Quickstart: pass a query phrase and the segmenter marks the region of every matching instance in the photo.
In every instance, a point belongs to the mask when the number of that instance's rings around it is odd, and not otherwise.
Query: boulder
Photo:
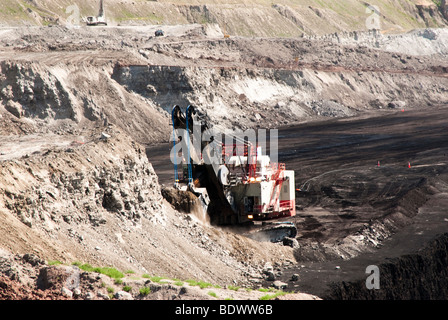
[[[283,240],[283,245],[285,246],[289,246],[293,248],[298,248],[299,246],[299,245],[298,241],[294,238],[285,237]]]
[[[133,298],[131,294],[127,292],[123,291],[117,291],[119,292],[115,293],[114,297],[119,300],[133,300]]]
[[[6,104],[5,109],[16,117],[19,118],[21,118],[23,114],[22,106],[18,103],[11,100],[9,100]]]
[[[286,288],[287,288],[287,283],[286,283],[279,281],[275,281],[272,283],[272,287],[273,287],[277,289],[282,290]]]

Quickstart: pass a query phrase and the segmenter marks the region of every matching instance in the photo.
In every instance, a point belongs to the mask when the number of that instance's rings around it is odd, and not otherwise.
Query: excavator
[[[209,217],[211,224],[222,225],[259,226],[255,228],[249,228],[250,232],[245,235],[261,241],[281,242],[285,237],[294,238],[298,234],[294,223],[277,221],[279,218],[295,216],[295,185],[294,170],[286,170],[284,163],[271,163],[269,155],[263,155],[261,147],[243,137],[226,133],[225,143],[216,137],[219,135],[210,128],[206,114],[202,113],[192,105],[188,105],[184,114],[180,106],[175,104],[171,113],[173,131],[172,136],[173,147],[171,153],[171,159],[174,164],[174,188],[183,192],[189,192],[194,194]]]
[[[100,4],[98,16],[89,16],[86,18],[87,24],[88,26],[92,26],[103,25],[107,26],[107,23],[105,15],[104,5],[103,0],[100,0]]]

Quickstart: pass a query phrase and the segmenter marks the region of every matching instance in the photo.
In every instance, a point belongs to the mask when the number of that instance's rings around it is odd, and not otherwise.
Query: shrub
[[[140,294],[142,295],[146,295],[150,293],[151,291],[149,287],[143,287],[139,289]]]

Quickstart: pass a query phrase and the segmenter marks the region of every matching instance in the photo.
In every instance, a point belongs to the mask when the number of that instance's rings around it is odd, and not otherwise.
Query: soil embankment
[[[138,273],[183,280],[191,278],[216,284],[254,287],[275,285],[272,280],[282,280],[291,290],[338,298],[371,297],[352,288],[327,293],[330,282],[357,282],[350,270],[365,271],[367,255],[371,254],[369,263],[382,266],[384,293],[377,292],[375,297],[434,297],[445,294],[434,282],[435,269],[444,266],[442,240],[418,252],[430,240],[445,232],[446,168],[447,69],[442,31],[430,40],[425,32],[385,40],[376,47],[370,43],[336,42],[332,39],[223,38],[200,24],[166,26],[166,37],[156,38],[151,35],[159,26],[79,28],[58,27],[2,28],[0,43],[0,224],[4,234],[0,239],[3,263],[1,287],[37,285],[37,280],[50,283],[47,261],[58,260],[82,279],[80,270],[68,266],[76,260],[96,266],[110,266]],[[172,183],[168,141],[171,133],[169,112],[174,104],[193,104],[206,113],[212,125],[228,128],[276,128],[295,124],[280,130],[280,160],[296,171],[298,215],[293,220],[298,228],[297,246],[293,248],[279,244],[256,242],[230,230],[208,225],[174,208],[163,199],[161,183]],[[410,296],[391,291],[394,282],[393,269],[404,276],[407,264],[412,275],[422,271],[428,282],[427,295],[422,287],[426,281],[397,288],[416,287]],[[432,41],[436,50],[429,55],[409,51],[411,46],[393,51],[382,47],[403,41]],[[157,289],[156,280],[148,283],[140,279],[138,285],[151,285],[156,298],[185,298],[182,286]],[[106,299],[105,290],[90,293],[80,284],[81,294],[71,286],[65,288],[83,299]],[[396,260],[392,266],[379,259],[382,255]],[[133,297],[143,298],[135,288]],[[33,297],[46,297],[43,292]]]

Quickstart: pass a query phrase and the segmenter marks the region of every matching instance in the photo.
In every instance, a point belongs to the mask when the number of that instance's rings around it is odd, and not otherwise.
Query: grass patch
[[[148,295],[151,291],[149,287],[143,287],[139,289],[140,294],[146,296],[144,295]]]
[[[258,299],[260,300],[271,300],[276,298],[280,296],[282,296],[288,294],[288,292],[280,291],[277,292],[273,294],[268,294],[263,296]]]
[[[51,260],[53,261],[48,261],[48,265],[53,265],[57,266],[62,264],[62,262],[57,260]]]
[[[166,279],[166,278],[158,276],[151,276],[147,274],[143,274],[142,277],[145,278],[150,279],[151,281],[156,283],[160,283],[162,279]]]
[[[191,286],[198,286],[202,289],[213,287],[216,287],[210,283],[203,281],[192,280],[190,279],[185,281],[186,282]]]
[[[180,281],[176,281],[175,280],[174,285],[179,286],[183,286],[184,284],[184,282]]]
[[[238,291],[240,287],[231,285],[229,285],[228,284],[227,289],[231,290]]]
[[[77,266],[82,270],[88,272],[96,272],[110,277],[111,278],[116,279],[120,279],[124,277],[124,274],[116,269],[111,267],[93,267],[89,264],[81,264],[80,262],[76,262],[72,264]]]
[[[215,298],[217,298],[217,294],[215,292],[209,291],[208,294],[209,295]]]
[[[128,286],[124,286],[123,289],[123,291],[128,292],[130,292],[132,288],[133,287]]]

